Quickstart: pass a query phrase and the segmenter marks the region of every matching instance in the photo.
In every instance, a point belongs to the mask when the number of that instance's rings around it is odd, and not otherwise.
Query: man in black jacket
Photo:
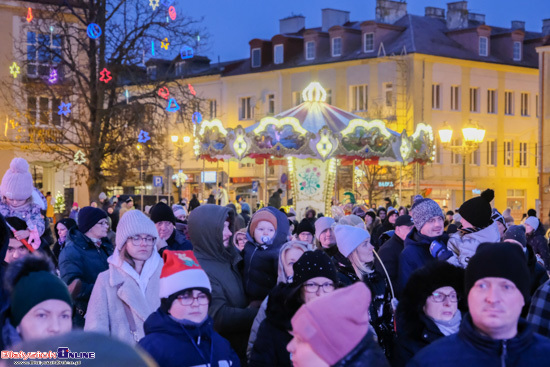
[[[163,202],[159,202],[152,207],[150,211],[150,219],[154,222],[161,239],[166,240],[167,246],[160,249],[159,252],[162,256],[163,250],[168,249],[174,251],[179,251],[192,250],[193,248],[190,241],[185,238],[184,234],[176,230],[175,226],[176,220],[175,216],[171,208]]]

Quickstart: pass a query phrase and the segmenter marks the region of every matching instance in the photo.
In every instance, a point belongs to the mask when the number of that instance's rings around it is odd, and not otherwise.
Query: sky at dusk
[[[208,43],[196,52],[210,57],[213,62],[217,62],[219,56],[222,61],[234,60],[248,57],[249,53],[248,42],[254,38],[270,39],[279,32],[279,19],[294,15],[303,15],[306,19],[306,28],[321,26],[321,8],[331,8],[349,11],[351,21],[374,20],[376,0],[194,0],[176,0],[177,11],[196,18],[204,18],[202,26],[206,28],[210,36]],[[526,30],[540,32],[542,28],[542,19],[550,18],[550,0],[470,0],[467,5],[470,12],[486,14],[486,25],[509,27],[512,20],[526,21]],[[407,5],[408,14],[423,15],[426,5],[447,9],[447,0],[408,0]]]

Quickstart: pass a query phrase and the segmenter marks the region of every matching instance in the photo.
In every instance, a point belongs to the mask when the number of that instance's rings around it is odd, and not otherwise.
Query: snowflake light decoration
[[[163,49],[168,50],[168,47],[170,44],[168,40],[168,38],[163,38],[165,39],[161,41],[161,48],[165,48]]]
[[[20,72],[20,68],[15,61],[14,61],[12,65],[10,67],[10,74],[15,78],[17,78],[17,76]]]
[[[100,72],[100,74],[101,76],[99,80],[105,82],[106,84],[112,79],[111,74],[112,73],[105,68]]]
[[[60,103],[62,104],[57,107],[59,108],[58,115],[64,115],[66,118],[70,112],[71,114],[71,103],[67,103],[62,102]]]
[[[138,137],[138,142],[141,143],[145,143],[151,139],[147,131],[141,130]]]
[[[58,76],[56,69],[51,69],[51,71],[48,79],[49,83],[53,84],[57,82]]]
[[[160,3],[160,0],[150,0],[149,3],[149,4],[152,8],[154,12],[159,5]]]

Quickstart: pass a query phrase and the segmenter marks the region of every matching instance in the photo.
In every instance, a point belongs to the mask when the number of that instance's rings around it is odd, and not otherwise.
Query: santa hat
[[[200,266],[198,261],[192,251],[173,251],[167,250],[163,252],[164,265],[161,272],[160,279],[160,290],[159,292],[160,298],[168,298],[172,295],[187,289],[192,289],[201,288],[211,292],[212,288],[209,280],[205,272]]]

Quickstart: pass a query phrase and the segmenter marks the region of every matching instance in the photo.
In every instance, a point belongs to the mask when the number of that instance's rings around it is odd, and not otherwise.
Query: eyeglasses
[[[332,282],[328,282],[323,284],[311,283],[307,283],[303,285],[307,293],[316,293],[322,288],[324,293],[328,293],[333,291],[334,289],[334,285]]]
[[[195,300],[197,300],[198,305],[206,305],[209,303],[209,299],[207,295],[203,293],[202,293],[195,297],[191,295],[186,294],[178,296],[177,298],[180,302],[182,305],[187,306],[192,305]]]
[[[98,222],[96,223],[100,225],[105,225],[109,226],[109,224],[107,220],[103,220]]]
[[[438,292],[433,292],[431,295],[433,301],[439,303],[444,302],[447,298],[453,303],[457,303],[458,301],[458,297],[456,293],[446,294]]]
[[[132,242],[132,244],[135,246],[145,243],[146,246],[152,246],[156,239],[155,237],[150,236],[142,237],[138,235],[134,235],[136,236],[131,236],[127,238]]]

